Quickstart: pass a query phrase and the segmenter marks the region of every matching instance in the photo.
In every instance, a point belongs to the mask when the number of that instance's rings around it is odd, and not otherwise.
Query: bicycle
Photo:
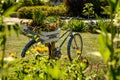
[[[61,49],[66,40],[69,38],[67,46],[67,55],[70,61],[71,61],[75,58],[79,56],[81,56],[82,51],[83,47],[83,45],[82,36],[77,32],[73,32],[72,28],[70,28],[72,27],[68,28],[65,32],[60,35],[58,33],[60,32],[60,28],[56,31],[54,31],[52,32],[59,35],[57,35],[57,39],[52,42],[58,43],[56,42],[58,41],[64,37],[66,34],[66,36],[60,44],[59,42],[59,45],[53,49],[54,53],[52,56],[52,58],[58,57],[59,58],[60,58],[62,54]],[[38,42],[42,43],[41,42],[50,47],[50,42],[48,41],[49,42],[44,42],[43,38],[42,38],[41,34],[36,33],[28,29],[23,29],[23,31],[32,35],[32,38],[31,39],[26,45],[23,49],[21,55],[23,57],[27,56],[26,55],[27,50],[36,43],[40,43]],[[34,36],[37,36],[37,40],[35,40]],[[70,18],[68,21],[72,20],[74,18]],[[59,18],[62,20],[66,19],[62,17],[63,18]],[[50,49],[49,52],[50,54]]]

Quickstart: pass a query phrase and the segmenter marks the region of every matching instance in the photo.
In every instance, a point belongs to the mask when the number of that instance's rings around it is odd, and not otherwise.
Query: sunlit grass
[[[15,32],[12,31],[11,34],[12,35],[7,37],[6,49],[5,53],[6,51],[6,55],[8,55],[10,53],[16,53],[17,57],[20,57],[21,52],[23,48],[27,43],[30,39],[23,35],[19,34],[18,38],[15,33]],[[98,34],[84,33],[80,33],[83,39],[83,50],[82,55],[86,57],[90,57],[90,54],[88,56],[88,52],[89,53],[95,52],[98,51],[98,45],[97,40],[98,42],[97,38]],[[67,55],[67,47],[68,39],[63,46],[62,50],[62,54],[65,56]],[[57,42],[56,45],[57,46],[63,39],[63,38]],[[94,58],[94,56],[91,56],[92,57]],[[1,49],[0,52],[1,54]]]

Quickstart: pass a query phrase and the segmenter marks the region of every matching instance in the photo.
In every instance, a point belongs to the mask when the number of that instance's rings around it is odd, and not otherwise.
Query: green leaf
[[[3,16],[8,17],[12,14],[16,12],[15,11],[20,5],[21,4],[17,4],[13,6],[12,6],[6,10],[3,14]]]
[[[15,24],[14,26],[13,24],[13,28],[17,35],[18,37],[19,31],[20,29],[19,24]]]
[[[109,0],[109,2],[111,9],[111,13],[116,13],[114,12],[118,11],[120,4],[120,0]]]
[[[119,48],[115,50],[115,53],[120,53],[120,48]]]
[[[108,43],[106,43],[106,37],[104,35],[100,34],[98,38],[99,46],[100,52],[105,62],[107,62],[110,57],[111,52],[110,51],[108,45],[107,47]]]
[[[23,80],[33,80],[33,78],[31,74],[28,74],[28,76],[27,74]]]
[[[63,73],[60,69],[59,67],[61,67],[57,65],[55,66],[53,67],[55,68],[50,67],[48,68],[48,72],[51,76],[53,79],[58,79],[56,80],[60,79],[62,73]]]

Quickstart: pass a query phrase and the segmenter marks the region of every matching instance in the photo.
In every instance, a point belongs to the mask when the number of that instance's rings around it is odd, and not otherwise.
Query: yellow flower
[[[35,47],[34,50],[36,52],[43,53],[44,51],[42,47]]]
[[[37,51],[39,47],[35,47],[34,50],[34,52],[38,52]]]
[[[79,50],[76,51],[77,54],[81,54],[81,51]]]
[[[16,57],[16,54],[14,53],[10,53],[10,55],[8,56],[12,57]]]
[[[48,47],[44,47],[43,49],[46,53],[48,51]]]
[[[84,59],[83,57],[82,62],[87,63],[88,61],[85,57]]]
[[[30,51],[28,51],[27,50],[26,55],[29,55],[30,53]]]

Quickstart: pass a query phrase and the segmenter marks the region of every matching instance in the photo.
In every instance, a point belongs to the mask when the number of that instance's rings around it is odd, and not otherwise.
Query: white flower
[[[5,56],[4,61],[9,62],[14,61],[16,59],[12,57],[6,57]]]

